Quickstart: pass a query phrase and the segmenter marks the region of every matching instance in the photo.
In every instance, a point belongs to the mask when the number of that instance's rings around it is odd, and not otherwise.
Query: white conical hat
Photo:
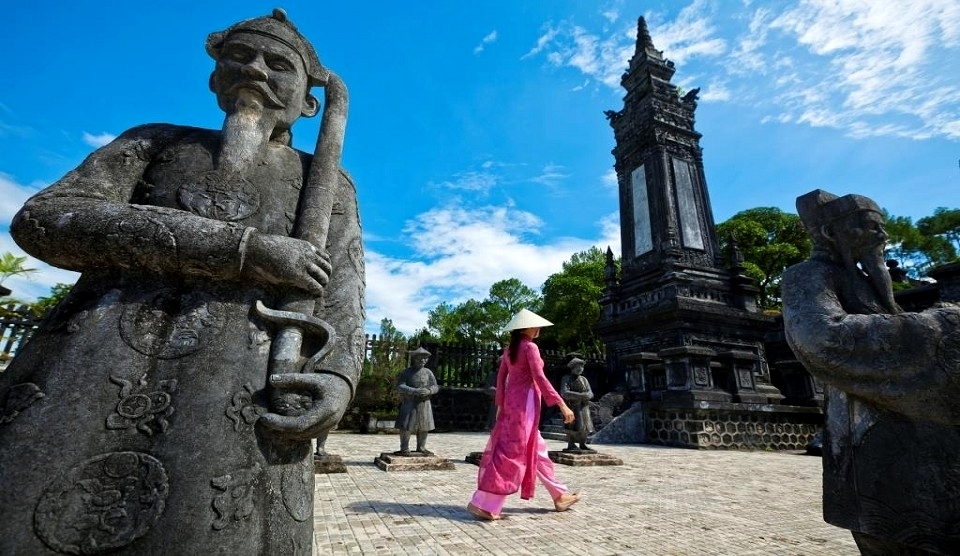
[[[554,325],[553,323],[534,313],[526,309],[521,309],[507,324],[503,330],[510,331],[518,329],[535,328],[540,328]]]

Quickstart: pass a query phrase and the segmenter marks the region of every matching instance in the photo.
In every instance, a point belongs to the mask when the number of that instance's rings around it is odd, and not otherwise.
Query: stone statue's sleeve
[[[327,238],[327,250],[331,257],[332,271],[328,285],[325,289],[321,303],[316,304],[318,316],[332,325],[336,331],[336,346],[322,363],[322,367],[344,374],[356,384],[359,379],[365,354],[365,271],[361,229],[355,184],[346,172],[341,171],[340,182],[330,219],[330,226]]]
[[[882,314],[849,314],[843,308],[837,295],[837,281],[830,270],[822,266],[803,263],[787,270],[783,278],[784,327],[789,345],[808,371],[832,386],[884,408],[914,418],[960,425],[960,343],[960,308],[931,309],[920,313]]]
[[[109,144],[92,153],[81,165],[53,184],[28,200],[11,223],[11,234],[26,252],[57,267],[78,271],[117,268],[140,271],[229,278],[239,274],[246,239],[251,230],[240,225],[200,217],[185,211],[130,203],[136,189],[141,184],[144,172],[155,156],[165,147],[193,130],[189,128],[162,124],[152,124],[131,129]]]
[[[428,388],[431,396],[436,395],[439,391],[439,387],[434,373],[431,370],[429,377],[429,384]]]
[[[401,396],[413,396],[417,389],[407,384],[407,381],[409,377],[408,369],[401,372],[398,376],[396,387]]]

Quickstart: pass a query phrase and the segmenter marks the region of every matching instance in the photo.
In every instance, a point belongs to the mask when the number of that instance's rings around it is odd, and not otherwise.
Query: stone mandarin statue
[[[439,389],[435,376],[425,365],[432,353],[420,346],[418,349],[410,351],[411,366],[402,371],[398,376],[397,385],[401,403],[396,425],[400,432],[400,440],[401,446],[398,455],[410,455],[409,444],[411,433],[416,435],[416,452],[421,455],[433,455],[426,448],[427,434],[435,428],[432,406],[430,398],[438,393]]]
[[[782,282],[784,323],[787,339],[798,359],[813,374],[826,383],[826,421],[823,440],[824,517],[827,522],[851,530],[862,554],[955,554],[960,544],[960,351],[960,307],[945,306],[916,313],[902,312],[894,300],[890,276],[883,257],[885,238],[883,211],[870,199],[856,194],[839,197],[817,189],[796,199],[799,215],[815,246],[810,259],[786,270]]]
[[[567,450],[592,451],[586,444],[587,438],[594,430],[589,404],[594,395],[587,378],[582,375],[586,361],[575,357],[569,361],[567,365],[570,370],[570,374],[564,376],[561,381],[561,389],[560,394],[576,417],[573,422],[565,425],[565,430],[568,442]]]
[[[81,272],[81,279],[0,378],[0,554],[311,554],[314,482],[310,441],[334,428],[349,403],[363,357],[363,258],[355,188],[339,164],[346,113],[346,91],[338,77],[322,66],[312,46],[279,9],[271,15],[244,21],[208,36],[205,49],[216,62],[209,84],[226,116],[221,131],[158,123],[131,128],[25,204],[12,223],[11,234],[28,253],[59,267]],[[316,152],[312,155],[291,148],[291,127],[298,118],[317,115],[321,107],[310,88],[324,87],[323,122]]]

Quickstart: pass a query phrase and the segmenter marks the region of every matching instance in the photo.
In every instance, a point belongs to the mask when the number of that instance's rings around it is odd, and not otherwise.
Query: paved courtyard
[[[475,485],[477,467],[463,460],[468,453],[482,450],[488,436],[483,433],[436,433],[429,436],[428,449],[455,462],[454,471],[383,472],[372,464],[378,454],[399,449],[398,435],[333,433],[325,445],[329,451],[342,456],[349,472],[315,476],[315,554],[452,555],[468,554],[529,555],[806,555],[855,556],[859,553],[849,533],[821,521],[821,466],[819,458],[796,453],[701,451],[640,445],[594,445],[594,449],[623,459],[623,466],[593,467],[556,466],[559,478],[583,493],[583,499],[566,513],[554,513],[551,499],[539,483],[534,500],[522,501],[517,494],[509,499],[501,522],[478,522],[465,509]],[[565,448],[565,442],[546,440],[551,450]]]

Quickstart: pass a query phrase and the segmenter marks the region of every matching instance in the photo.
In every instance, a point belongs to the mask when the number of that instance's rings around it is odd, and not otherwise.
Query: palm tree
[[[0,257],[0,297],[9,295],[12,291],[2,285],[5,280],[12,276],[22,276],[37,271],[32,268],[27,268],[23,265],[27,260],[28,256],[17,256],[9,252],[4,252]]]

